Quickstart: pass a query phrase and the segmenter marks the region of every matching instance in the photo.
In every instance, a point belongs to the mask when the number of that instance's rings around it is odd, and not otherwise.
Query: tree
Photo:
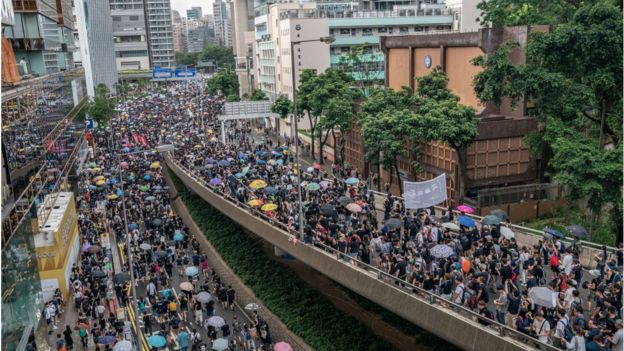
[[[338,157],[338,141],[335,136],[336,130],[344,132],[350,129],[353,118],[353,101],[359,94],[350,86],[351,80],[341,71],[329,69],[315,78],[316,89],[312,90],[308,96],[312,113],[319,117],[318,122],[312,135],[319,137],[320,151],[320,163],[324,163],[323,153],[323,149],[330,135],[334,136],[334,147],[335,157]]]
[[[315,160],[315,136],[316,124],[318,120],[318,115],[315,115],[312,109],[311,96],[315,89],[317,89],[322,83],[318,78],[317,70],[311,69],[305,69],[300,73],[299,84],[297,91],[297,97],[296,101],[297,105],[297,114],[296,118],[301,118],[304,114],[308,116],[311,134],[311,156],[312,160]]]
[[[88,114],[95,120],[100,127],[104,128],[106,127],[111,116],[114,112],[115,99],[110,97],[110,89],[104,84],[102,83],[97,86],[95,91],[95,95],[93,99],[89,104],[88,109]]]
[[[526,25],[554,25],[566,22],[582,3],[581,1],[577,1],[555,0],[551,1],[531,0],[483,0],[478,4],[477,8],[481,10],[480,23],[485,26],[498,27]]]
[[[378,64],[383,61],[383,55],[380,56],[381,61],[377,58],[370,48],[373,47],[368,43],[352,46],[348,53],[340,56],[339,69],[353,79],[353,84],[360,92],[362,96],[368,96],[372,87],[379,85],[383,85],[383,72],[378,68]]]
[[[421,103],[421,99],[413,94],[411,88],[403,87],[399,92],[385,87],[371,88],[369,97],[361,104],[358,116],[358,123],[362,128],[362,133],[366,150],[366,160],[379,168],[376,173],[381,174],[381,168],[397,171],[398,167],[396,158],[404,154],[393,148],[400,138],[403,148],[410,144],[412,154],[418,154],[418,141],[414,141],[410,133],[406,134],[410,129],[417,117],[415,113],[402,113],[404,124],[399,125],[396,130],[391,117],[382,122],[378,120],[381,115],[387,116],[397,111],[416,111]],[[411,165],[413,170],[416,174],[421,170],[419,164],[416,162]],[[378,181],[378,190],[381,190],[381,185]],[[397,172],[397,181],[401,182]],[[398,140],[391,141],[395,136]],[[384,144],[384,140],[389,141]]]
[[[530,113],[540,121],[541,131],[525,139],[532,152],[551,151],[553,156],[549,163],[555,173],[555,179],[565,185],[569,195],[573,199],[584,195],[591,203],[590,207],[598,213],[606,207],[612,209],[614,232],[618,238],[622,238],[621,202],[612,199],[621,197],[621,187],[602,181],[600,190],[588,179],[601,174],[607,169],[622,169],[622,159],[611,156],[612,150],[620,150],[622,138],[622,109],[623,73],[621,60],[623,42],[621,29],[622,21],[622,7],[610,0],[598,0],[590,2],[573,2],[575,11],[570,12],[569,18],[560,18],[560,24],[548,33],[532,33],[526,46],[527,64],[514,66],[510,61],[508,52],[518,44],[505,45],[487,58],[479,57],[473,62],[484,69],[474,79],[475,92],[482,101],[490,100],[500,104],[503,97],[507,96],[514,102],[521,99],[531,102],[532,108]],[[583,162],[593,160],[598,162],[587,162],[577,175],[571,175],[571,165],[579,165]],[[596,145],[593,150],[588,144]]]
[[[175,55],[176,62],[178,65],[191,66],[195,66],[197,63],[199,53],[190,53],[176,52]]]
[[[223,70],[215,75],[209,80],[207,84],[208,92],[213,95],[215,95],[220,92],[221,94],[225,96],[228,101],[240,101],[239,92],[239,84],[238,79],[234,71],[230,70]]]
[[[250,100],[254,101],[258,101],[269,100],[269,99],[265,92],[259,89],[253,89],[252,93],[250,97]]]
[[[272,112],[279,114],[282,119],[287,118],[288,114],[292,112],[292,106],[293,108],[292,101],[285,95],[280,95],[274,102],[272,106]]]
[[[217,67],[221,68],[234,69],[234,54],[232,48],[228,47],[224,47],[217,45],[213,44],[205,47],[197,56],[196,60],[207,61],[214,61]]]

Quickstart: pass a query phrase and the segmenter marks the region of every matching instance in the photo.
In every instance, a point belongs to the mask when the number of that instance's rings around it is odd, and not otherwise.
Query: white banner
[[[403,196],[405,200],[405,209],[412,209],[426,208],[443,202],[447,200],[446,177],[446,173],[444,173],[439,176],[431,180],[420,182],[412,182],[404,181],[404,192]]]

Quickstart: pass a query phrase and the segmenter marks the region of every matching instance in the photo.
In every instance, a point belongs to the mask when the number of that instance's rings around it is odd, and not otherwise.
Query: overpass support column
[[[274,246],[274,252],[275,256],[282,257],[283,257],[289,254],[288,253],[277,246]]]
[[[225,144],[226,144],[225,126],[225,120],[222,120],[221,123],[221,129],[222,143]]]

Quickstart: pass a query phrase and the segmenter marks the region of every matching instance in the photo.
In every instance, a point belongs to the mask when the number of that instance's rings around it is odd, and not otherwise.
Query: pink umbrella
[[[121,168],[126,169],[128,169],[128,165],[129,166],[127,162],[123,161],[125,162],[121,162],[121,165],[120,163]]]
[[[457,210],[461,211],[462,212],[470,214],[474,213],[475,210],[471,207],[467,205],[463,204],[458,206],[457,205]]]
[[[346,206],[346,209],[354,213],[358,213],[362,212],[362,207],[359,205],[355,203],[351,203]]]
[[[319,183],[320,185],[323,189],[327,189],[329,184],[329,182],[325,180],[323,181],[322,181]]]
[[[288,343],[284,342],[279,342],[274,345],[274,351],[293,351],[293,348]]]

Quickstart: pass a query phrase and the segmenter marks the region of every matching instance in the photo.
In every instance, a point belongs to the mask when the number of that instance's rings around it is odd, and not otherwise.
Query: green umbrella
[[[481,221],[481,223],[484,225],[496,225],[500,224],[501,220],[502,219],[495,215],[486,215]]]
[[[319,184],[315,182],[310,182],[306,187],[307,190],[310,191],[316,191],[320,189],[320,185]]]
[[[140,187],[140,191],[145,192],[149,191],[149,187],[147,185],[143,185],[141,186]]]

